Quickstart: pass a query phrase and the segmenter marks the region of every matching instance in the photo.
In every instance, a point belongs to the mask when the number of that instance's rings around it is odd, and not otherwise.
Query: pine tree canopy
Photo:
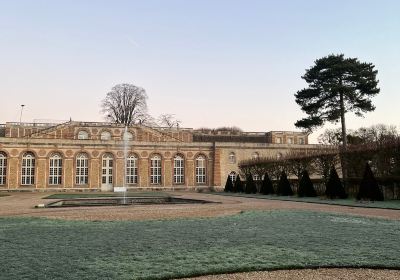
[[[311,131],[316,128],[322,126],[326,121],[331,122],[338,122],[341,117],[341,113],[353,112],[358,116],[363,116],[363,113],[375,110],[375,108],[370,99],[379,93],[378,82],[376,78],[378,71],[373,69],[375,66],[371,63],[365,63],[361,62],[356,58],[345,58],[343,54],[337,55],[331,55],[316,60],[315,65],[308,69],[302,78],[308,83],[308,87],[301,90],[295,94],[296,102],[308,116],[296,122],[294,126]]]

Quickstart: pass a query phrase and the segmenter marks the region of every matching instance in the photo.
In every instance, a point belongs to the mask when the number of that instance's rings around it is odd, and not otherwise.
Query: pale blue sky
[[[379,123],[385,123],[400,126],[399,108],[400,100],[400,1],[231,1],[144,1],[34,1],[0,0],[0,87],[1,99],[0,123],[18,120],[20,104],[26,104],[22,120],[44,119],[102,121],[98,104],[114,84],[131,83],[145,88],[149,97],[148,103],[151,114],[173,113],[188,127],[238,126],[249,131],[294,130],[294,122],[304,116],[294,100],[294,93],[305,86],[301,77],[317,58],[333,53],[341,53],[377,65],[381,94],[373,100],[377,110],[363,118],[348,116],[348,128],[354,128]]]

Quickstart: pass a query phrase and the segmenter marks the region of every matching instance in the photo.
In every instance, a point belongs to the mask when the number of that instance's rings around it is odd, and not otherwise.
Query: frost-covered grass
[[[310,203],[325,204],[336,205],[357,207],[374,208],[391,209],[400,210],[400,200],[373,201],[358,201],[353,198],[341,199],[328,199],[320,197],[308,197],[286,196],[268,195],[256,194],[234,193],[218,192],[220,193],[210,193],[213,194],[228,196],[234,196],[254,198],[276,200],[302,202]]]
[[[61,193],[57,194],[53,194],[42,198],[47,199],[65,199],[84,198],[89,198],[110,197],[122,197],[125,195],[122,193]],[[151,197],[158,196],[156,197],[163,196],[169,196],[169,194],[164,192],[127,192],[126,196],[143,197]]]
[[[55,220],[39,218],[0,218],[0,250],[1,254],[0,279],[162,279],[214,273],[292,268],[321,267],[367,267],[400,268],[400,222],[387,220],[307,211],[259,211],[242,213],[234,216],[213,218],[152,221],[128,221],[100,222]]]

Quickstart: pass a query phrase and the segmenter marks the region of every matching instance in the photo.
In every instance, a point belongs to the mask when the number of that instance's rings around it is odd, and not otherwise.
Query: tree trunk
[[[344,98],[343,93],[340,93],[340,105],[341,115],[342,137],[342,154],[341,159],[342,173],[343,184],[345,188],[347,177],[346,155],[347,145],[347,137],[345,119],[345,113]]]
[[[346,150],[347,146],[347,139],[346,130],[345,117],[345,113],[344,100],[343,93],[340,93],[340,103],[341,117],[342,135],[342,141],[343,149]]]

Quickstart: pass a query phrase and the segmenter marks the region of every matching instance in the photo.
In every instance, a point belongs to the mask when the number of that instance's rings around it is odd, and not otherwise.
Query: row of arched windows
[[[22,155],[21,172],[21,185],[35,185],[35,176],[36,160],[35,155],[31,152],[27,152]],[[53,153],[49,158],[49,170],[48,185],[61,185],[63,176],[63,159],[60,153]],[[85,153],[79,153],[75,159],[75,185],[87,185],[89,182],[89,156]],[[102,156],[101,175],[101,183],[111,185],[113,181],[114,158],[112,154],[107,153]],[[126,158],[126,175],[125,180],[126,184],[138,184],[138,159],[136,155],[132,154]],[[162,160],[161,156],[156,154],[150,158],[150,184],[161,184],[162,180]],[[173,158],[173,184],[185,184],[185,161],[183,156],[178,154]],[[206,157],[203,155],[198,155],[195,160],[195,180],[197,184],[206,184]],[[5,185],[6,181],[7,163],[7,157],[4,152],[0,152],[0,185]]]

